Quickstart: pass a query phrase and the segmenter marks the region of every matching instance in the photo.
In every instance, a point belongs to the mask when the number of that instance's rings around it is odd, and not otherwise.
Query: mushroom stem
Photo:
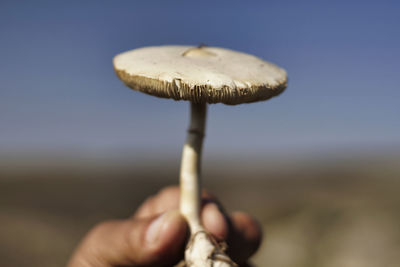
[[[207,108],[206,103],[201,103],[201,104],[190,102],[191,112],[190,122],[186,142],[183,148],[180,175],[181,198],[180,203],[180,211],[187,220],[192,234],[202,229],[200,221],[201,199],[201,177],[200,172],[202,145],[204,136]]]
[[[189,225],[191,234],[188,244],[185,251],[185,267],[231,267],[238,266],[224,253],[225,247],[218,243],[213,238],[202,226],[200,217],[201,209],[201,182],[200,167],[202,146],[204,135],[206,116],[206,111],[207,107],[205,103],[200,104],[191,102],[191,110],[190,125],[188,131],[188,135],[183,149],[180,176],[181,197],[180,202],[180,208],[181,212],[186,219]]]

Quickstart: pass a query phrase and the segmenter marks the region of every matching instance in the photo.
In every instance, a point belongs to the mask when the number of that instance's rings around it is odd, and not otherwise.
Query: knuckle
[[[89,231],[88,236],[94,238],[98,238],[96,237],[101,236],[105,233],[109,231],[118,221],[119,220],[108,220],[106,221],[105,221],[98,223]]]
[[[158,194],[157,195],[161,197],[168,197],[172,195],[178,195],[179,193],[179,187],[177,186],[168,186],[160,190]]]
[[[142,218],[150,216],[153,212],[155,204],[155,198],[154,196],[150,196],[145,199],[145,200],[139,207],[136,211],[132,217],[133,218]]]

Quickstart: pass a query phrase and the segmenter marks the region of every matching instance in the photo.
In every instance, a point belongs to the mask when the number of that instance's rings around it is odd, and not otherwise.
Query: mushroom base
[[[203,230],[193,233],[190,239],[185,251],[185,267],[228,267],[237,266],[225,253],[226,247],[226,243],[217,243],[213,237],[210,234]]]

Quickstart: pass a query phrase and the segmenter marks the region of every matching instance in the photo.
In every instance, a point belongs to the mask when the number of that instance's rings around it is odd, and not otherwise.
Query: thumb
[[[179,261],[183,256],[184,247],[187,231],[187,225],[183,217],[176,211],[170,211],[159,216],[151,218],[105,222],[96,227],[89,233],[73,256],[68,266],[71,267],[92,267],[135,266],[170,266]]]

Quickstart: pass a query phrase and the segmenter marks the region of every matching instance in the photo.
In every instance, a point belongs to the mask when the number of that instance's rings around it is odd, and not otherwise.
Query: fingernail
[[[159,236],[164,222],[167,216],[167,213],[165,213],[161,215],[150,224],[147,230],[145,240],[146,238],[146,242],[150,244],[156,242]]]
[[[212,217],[215,222],[220,222],[225,220],[225,219],[217,205],[214,203],[210,204],[209,205],[209,212],[210,212]]]

